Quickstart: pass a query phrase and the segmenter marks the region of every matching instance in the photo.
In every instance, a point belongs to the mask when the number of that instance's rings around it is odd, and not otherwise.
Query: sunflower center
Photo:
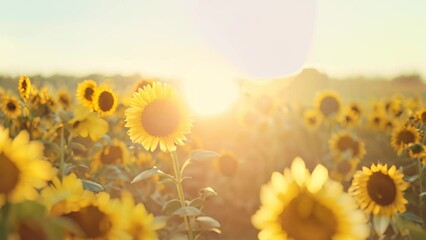
[[[171,101],[163,100],[155,100],[146,106],[142,114],[142,118],[141,119],[143,128],[151,135],[159,137],[164,137],[169,135],[173,133],[178,128],[180,121],[180,115],[177,108]]]
[[[34,222],[24,222],[26,221],[19,223],[18,232],[21,240],[47,240],[48,238],[44,230],[39,225]]]
[[[426,111],[423,111],[421,114],[421,121],[424,123],[426,123]]]
[[[338,101],[334,97],[328,96],[321,101],[320,106],[320,110],[324,115],[328,116],[338,112],[340,106]]]
[[[422,153],[424,149],[422,145],[420,144],[416,144],[414,145],[409,149],[411,150],[413,154],[418,154]]]
[[[102,111],[107,111],[111,110],[111,109],[114,104],[114,100],[113,95],[109,92],[103,91],[99,96],[99,106]]]
[[[13,102],[8,102],[6,106],[8,110],[13,112],[14,111],[18,108],[17,107]]]
[[[20,171],[19,170],[17,166],[6,156],[2,153],[0,153],[0,194],[7,194],[11,192],[16,186],[19,180]]]
[[[123,154],[121,148],[117,146],[110,146],[109,148],[105,149],[102,153],[100,157],[101,162],[104,164],[111,164],[119,162],[122,160],[122,156]]]
[[[406,144],[414,143],[415,141],[415,135],[410,131],[404,130],[398,134],[398,138],[397,138],[399,143]]]
[[[342,152],[346,150],[351,149],[353,145],[353,139],[351,137],[347,136],[343,136],[341,137],[340,137],[337,143],[337,148]]]
[[[314,125],[318,122],[317,121],[316,117],[312,116],[313,117],[309,117],[308,120],[309,124]]]
[[[367,183],[367,190],[370,197],[373,201],[380,205],[385,206],[386,206],[393,203],[396,197],[397,191],[396,186],[392,178],[387,175],[380,172],[374,172],[370,177]]]
[[[104,238],[108,233],[112,226],[111,222],[107,216],[101,211],[100,211],[98,207],[92,206],[87,207],[83,208],[78,211],[69,213],[64,216],[74,221],[81,229],[85,234],[86,237],[93,238]]]
[[[28,85],[26,80],[22,81],[21,87],[24,93],[26,90]]]
[[[291,201],[288,206],[286,206],[281,215],[281,227],[287,234],[289,238],[300,240],[312,240],[310,239],[325,240],[332,239],[337,231],[337,220],[332,210],[322,204],[317,200],[311,196],[305,193],[302,193]]]
[[[84,98],[89,101],[92,101],[92,96],[94,92],[94,91],[91,87],[87,87],[89,88],[86,88],[84,94]]]

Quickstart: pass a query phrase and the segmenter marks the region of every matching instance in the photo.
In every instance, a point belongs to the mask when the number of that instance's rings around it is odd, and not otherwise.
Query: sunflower
[[[25,75],[22,75],[19,80],[18,83],[18,90],[23,100],[28,100],[30,96],[31,88],[31,83],[30,78]]]
[[[12,96],[4,96],[1,103],[2,107],[2,110],[8,118],[13,119],[14,119],[20,116],[21,114],[21,106],[17,98],[16,98]]]
[[[408,188],[409,184],[403,180],[403,174],[398,171],[394,165],[388,169],[388,165],[376,164],[378,165],[372,164],[370,168],[363,167],[362,171],[358,171],[355,175],[350,188],[349,189],[349,193],[353,195],[361,209],[362,209],[368,214],[391,216],[395,215],[398,212],[403,212],[406,210],[405,205],[407,202],[403,195],[404,190]]]
[[[369,229],[366,223],[366,219],[362,211],[358,210],[356,203],[349,195],[344,192],[341,184],[329,179],[327,170],[323,165],[318,165],[311,174],[310,174],[301,158],[296,158],[293,162],[290,169],[285,169],[283,174],[276,172],[272,174],[271,180],[268,184],[263,186],[260,193],[262,206],[255,214],[252,218],[252,222],[255,227],[261,230],[258,236],[260,240],[280,239],[284,240],[289,239],[365,239],[369,233]]]
[[[94,159],[91,163],[92,170],[96,170],[102,165],[123,164],[129,163],[128,162],[128,152],[126,147],[124,143],[115,139],[114,138],[111,145],[108,145],[103,148],[96,153]]]
[[[89,108],[80,105],[74,109],[74,117],[68,122],[71,126],[72,130],[72,134],[75,136],[80,135],[78,136],[85,137],[89,136],[94,141],[98,140],[101,136],[108,132],[108,122],[100,117],[96,113],[92,112]]]
[[[71,104],[71,97],[67,90],[62,90],[58,92],[57,96],[59,104],[61,104],[62,108],[66,110],[70,108]]]
[[[359,117],[355,114],[352,112],[350,111],[342,115],[341,120],[340,118],[339,122],[341,126],[351,128],[355,126],[358,122],[359,121]]]
[[[356,159],[352,159],[348,160],[342,159],[336,162],[330,174],[330,177],[335,180],[340,182],[345,181],[349,181],[353,176],[356,171],[358,165],[360,161],[361,160],[354,158]]]
[[[351,103],[349,106],[349,112],[353,114],[355,116],[359,118],[361,117],[362,113],[362,109],[360,105],[356,103]]]
[[[140,80],[134,84],[133,88],[134,92],[138,92],[139,89],[144,89],[144,87],[148,86],[152,86],[153,83],[156,82],[155,80],[151,79],[143,79],[141,80]]]
[[[15,202],[27,199],[31,200],[36,198],[38,194],[37,189],[45,186],[47,181],[49,181],[54,175],[53,170],[49,162],[44,160],[41,160],[43,152],[43,145],[38,142],[29,141],[29,134],[25,131],[21,131],[13,140],[9,138],[9,131],[0,127],[0,207],[6,199],[11,202]]]
[[[190,133],[192,123],[187,109],[178,93],[170,85],[156,82],[133,94],[129,108],[125,111],[126,119],[126,125],[129,129],[128,133],[133,142],[141,143],[146,150],[154,151],[159,144],[161,151],[172,151],[176,149],[175,144],[183,145],[183,141],[186,140],[185,134]]]
[[[93,95],[93,102],[94,110],[105,116],[110,115],[114,112],[117,107],[118,103],[118,100],[116,94],[107,86],[103,86],[96,89],[94,94]]]
[[[121,200],[121,206],[120,208],[125,215],[124,219],[125,218],[128,223],[126,230],[126,232],[130,234],[133,240],[154,240],[159,239],[155,231],[162,227],[162,225],[156,224],[154,221],[154,217],[152,214],[148,214],[145,208],[141,203],[135,204],[134,200],[131,194],[126,191],[122,193]]]
[[[323,119],[322,115],[321,115],[317,109],[309,109],[304,112],[304,119],[306,126],[310,129],[316,129],[320,127],[318,126],[321,126]]]
[[[382,130],[385,123],[385,115],[380,111],[376,111],[370,115],[369,119],[369,123],[372,128],[378,130]]]
[[[342,157],[348,160],[356,158],[357,159],[362,159],[365,155],[366,154],[365,145],[362,141],[358,140],[348,133],[343,131],[337,134],[333,134],[329,141],[329,145],[332,151],[338,156],[342,158]]]
[[[402,126],[393,131],[391,138],[391,144],[397,152],[399,156],[400,155],[406,147],[412,144],[419,143],[420,139],[420,135],[417,129],[412,126],[408,125],[406,126]]]
[[[413,144],[408,148],[408,152],[409,156],[413,159],[419,158],[424,159],[422,158],[426,157],[426,147],[424,145],[420,144]]]
[[[214,159],[213,163],[215,168],[221,173],[226,176],[230,176],[228,177],[234,176],[238,168],[239,162],[237,157],[234,152],[228,151],[223,151],[218,158]]]
[[[419,120],[422,124],[426,124],[426,109],[422,109],[422,110],[417,111],[415,118],[416,116],[416,120]]]
[[[339,95],[335,92],[330,91],[326,91],[317,95],[316,100],[316,105],[320,113],[326,118],[332,118],[338,115],[341,109],[341,101]]]
[[[97,85],[95,81],[91,80],[85,80],[77,85],[76,97],[80,103],[91,108],[93,108],[93,94],[94,94],[97,87]]]

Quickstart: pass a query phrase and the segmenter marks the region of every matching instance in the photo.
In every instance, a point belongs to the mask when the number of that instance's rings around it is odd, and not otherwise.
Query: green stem
[[[171,154],[174,169],[176,184],[177,190],[182,207],[185,207],[186,205],[184,193],[182,185],[182,177],[180,173],[180,168],[176,151],[172,151]],[[193,240],[193,234],[192,229],[191,222],[188,216],[184,216],[185,225],[188,233],[188,236],[189,240]]]
[[[60,175],[61,181],[65,174],[64,170],[65,171],[64,167],[65,163],[64,154],[64,140],[65,142],[64,135],[64,126],[61,127],[60,145]]]
[[[419,208],[420,214],[419,214],[422,220],[424,219],[423,216],[423,196],[421,195],[423,192],[423,175],[422,166],[422,162],[421,158],[417,158],[418,165],[419,177]]]
[[[6,198],[6,202],[0,210],[0,239],[6,239],[8,234],[8,217],[10,209],[10,204],[7,200],[7,195]]]

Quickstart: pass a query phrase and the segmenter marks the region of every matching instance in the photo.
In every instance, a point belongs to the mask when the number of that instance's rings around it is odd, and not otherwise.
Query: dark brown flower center
[[[85,90],[84,94],[84,98],[89,101],[92,101],[92,98],[94,91],[92,87],[87,87]]]
[[[286,232],[289,238],[300,240],[310,240],[314,239],[321,240],[328,240],[333,238],[337,231],[337,221],[332,210],[322,204],[317,200],[311,196],[305,193],[301,193],[300,195],[293,199],[280,215],[282,229]]]
[[[17,108],[16,104],[13,102],[8,102],[6,105],[7,109],[12,112],[14,112]]]
[[[152,136],[163,137],[167,136],[171,134],[178,129],[180,122],[180,114],[176,106],[173,102],[166,100],[155,100],[147,105],[143,111],[141,119],[142,125],[145,130]]]
[[[340,107],[340,105],[336,98],[331,96],[326,96],[320,103],[320,110],[325,116],[329,116],[338,112]]]
[[[6,156],[2,153],[0,153],[0,194],[7,194],[11,192],[16,186],[18,184],[20,172],[17,166]]]
[[[386,206],[393,203],[395,201],[397,193],[397,189],[395,184],[393,180],[387,175],[380,172],[374,172],[369,178],[367,184],[367,188],[368,194],[373,201],[382,206]]]
[[[99,106],[102,111],[110,111],[114,104],[114,98],[112,94],[110,92],[104,91],[99,96]]]
[[[411,131],[407,130],[403,130],[397,134],[397,140],[398,144],[407,144],[414,143],[415,141],[415,134]]]
[[[413,154],[419,154],[423,152],[424,150],[423,146],[420,144],[414,144],[410,149]]]
[[[112,226],[112,224],[108,217],[101,211],[100,211],[98,207],[92,206],[87,207],[83,208],[78,211],[69,213],[63,216],[72,220],[78,225],[85,235],[85,237],[92,238],[100,238],[104,239],[107,235]]]
[[[21,88],[23,92],[26,92],[28,86],[27,81],[28,80],[24,79],[21,84]]]
[[[121,162],[123,157],[123,153],[121,148],[117,146],[110,146],[103,150],[101,155],[100,158],[101,162],[104,164],[110,164],[117,163]]]

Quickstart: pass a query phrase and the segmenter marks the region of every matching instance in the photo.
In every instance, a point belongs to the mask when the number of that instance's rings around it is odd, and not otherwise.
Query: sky
[[[426,1],[420,0],[405,1],[395,0],[362,0],[352,1],[330,0],[271,0],[267,1],[253,0],[248,4],[241,0],[226,1],[186,0],[127,0],[79,0],[67,1],[45,0],[0,0],[0,74],[48,74],[61,73],[82,75],[95,72],[109,74],[131,74],[136,73],[185,79],[202,79],[235,78],[240,76],[257,77],[277,77],[296,73],[303,67],[316,67],[334,76],[369,75],[390,76],[417,72],[425,76],[426,72],[426,13]],[[253,21],[249,28],[242,27],[247,20]],[[229,28],[226,19],[235,24]],[[257,18],[249,18],[254,14],[258,14]],[[234,15],[241,19],[233,19]]]

